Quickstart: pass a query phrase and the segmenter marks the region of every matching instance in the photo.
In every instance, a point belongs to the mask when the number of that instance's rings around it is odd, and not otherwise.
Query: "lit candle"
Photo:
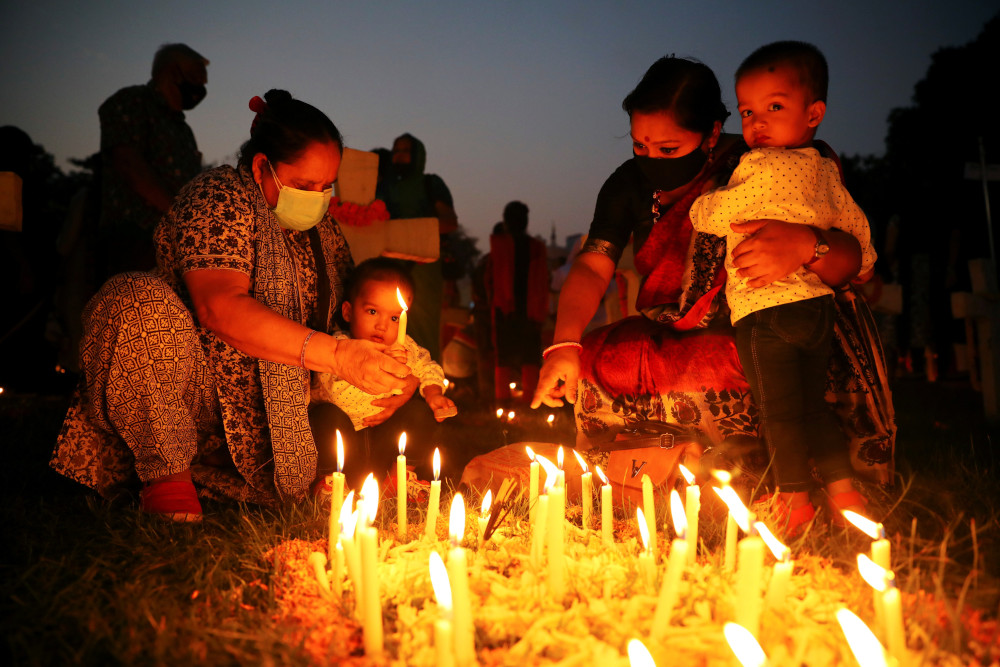
[[[700,487],[696,482],[696,478],[683,464],[679,464],[679,469],[686,482],[685,500],[688,552],[688,563],[695,563],[698,549],[699,531],[699,518],[701,505],[700,492]]]
[[[612,523],[612,490],[608,479],[599,466],[595,466],[597,472],[602,481],[601,492],[601,521],[602,543],[606,546],[610,546],[613,544]]]
[[[581,455],[574,448],[573,452],[580,465],[583,472],[581,476],[581,495],[582,517],[582,526],[584,530],[590,529],[593,498],[593,474],[590,472],[587,464]]]
[[[361,588],[361,572],[360,559],[355,538],[355,533],[360,511],[353,509],[354,491],[350,491],[341,510],[340,527],[340,536],[338,543],[343,551],[348,573],[354,592],[356,611],[359,616],[362,605]]]
[[[891,570],[891,551],[890,542],[886,539],[883,525],[850,510],[845,510],[841,512],[849,522],[870,537],[873,541],[871,547],[871,560],[877,565],[885,570]],[[873,603],[876,614],[875,625],[876,631],[884,636],[885,630],[884,608],[881,602],[882,593],[873,589]]]
[[[332,488],[331,499],[331,507],[329,521],[328,558],[332,563],[335,557],[334,553],[335,547],[339,540],[340,517],[343,500],[345,477],[343,473],[344,449],[342,436],[339,428],[336,432],[336,445],[337,471],[330,476],[330,480]]]
[[[537,515],[533,526],[530,558],[533,568],[537,569],[541,567],[543,556],[545,540],[545,534],[549,515],[548,507],[549,499],[547,494],[549,486],[546,486],[542,495],[537,498]]]
[[[560,445],[557,451],[557,466],[558,468],[556,486],[565,487],[564,455],[564,448]]]
[[[725,539],[723,570],[727,572],[732,572],[735,566],[735,560],[737,537],[737,523],[731,512],[727,516]],[[713,486],[714,491],[724,500],[723,493],[729,493],[725,490],[732,488],[728,485],[731,480],[731,476],[727,471],[715,470],[712,474],[723,485],[721,490]]]
[[[362,617],[363,635],[363,642],[366,655],[373,657],[381,656],[384,648],[384,643],[378,572],[379,559],[377,530],[371,525],[377,512],[378,502],[378,485],[371,473],[366,479],[361,492],[363,509],[361,519],[361,525],[358,529],[362,572],[363,613]]]
[[[338,542],[335,546],[335,551],[333,565],[330,577],[331,591],[338,599],[342,596],[342,589],[343,573],[345,558],[343,547],[338,538]]]
[[[902,613],[900,592],[896,586],[894,573],[879,566],[863,554],[859,554],[857,558],[859,572],[866,582],[881,593],[881,604],[883,611],[885,631],[885,641],[890,655],[896,659],[901,666],[907,664],[908,659]]]
[[[667,570],[662,584],[653,619],[652,632],[654,638],[661,638],[670,621],[670,615],[678,597],[680,583],[691,547],[687,538],[687,520],[685,514],[685,509],[676,490],[672,490],[670,497],[671,512],[676,536],[671,545]]]
[[[402,345],[406,339],[407,315],[408,307],[398,287],[397,286],[396,291],[397,299],[402,310],[399,316],[397,338],[397,344]]]
[[[485,530],[489,519],[492,502],[492,489],[488,490],[483,498],[480,515],[478,519],[478,549],[482,549],[485,539]]]
[[[639,639],[630,639],[627,645],[627,651],[629,659],[629,663],[630,667],[657,667],[647,647]]]
[[[533,527],[536,520],[538,495],[539,473],[540,465],[536,459],[533,451],[530,446],[526,446],[525,449],[530,460],[529,471],[529,526]]]
[[[763,563],[765,544],[753,529],[754,517],[743,504],[737,493],[728,485],[721,490],[715,489],[729,508],[730,515],[748,536],[740,540],[737,546],[738,558],[735,584],[734,617],[737,623],[749,631],[755,636],[759,633],[759,621],[762,603],[760,585],[763,572]]]
[[[564,531],[566,506],[565,497],[565,486],[553,485],[548,491],[549,505],[549,516],[546,530],[548,537],[548,564],[549,586],[550,593],[557,602],[561,603],[565,595],[565,589],[566,567],[564,557]]]
[[[496,412],[496,416],[498,420],[502,419],[503,417],[504,412],[502,408],[498,408]]]
[[[787,546],[780,542],[762,522],[755,522],[755,529],[770,550],[777,561],[773,567],[765,599],[766,605],[771,608],[780,608],[784,606],[787,600],[793,564],[790,558],[790,551]]]
[[[425,524],[425,534],[426,538],[432,540],[436,538],[436,526],[440,503],[441,483],[439,479],[441,464],[441,460],[439,448],[435,448],[433,459],[433,464],[434,480],[431,484],[427,518]]]
[[[452,592],[456,663],[461,666],[472,664],[475,659],[474,630],[471,614],[471,601],[469,588],[467,560],[465,551],[460,545],[465,533],[465,505],[461,493],[456,493],[451,504],[449,531],[452,547],[449,552],[447,567]]]
[[[440,611],[440,616],[434,623],[434,642],[438,667],[454,667],[454,635],[452,625],[452,598],[450,584],[447,571],[438,552],[432,551],[429,557],[429,567],[431,583]]]
[[[331,592],[330,582],[327,574],[326,567],[327,560],[326,555],[320,552],[312,552],[308,558],[307,562],[312,567],[316,579],[321,588],[327,593]]]
[[[743,627],[735,623],[725,623],[723,631],[727,642],[742,667],[764,667],[769,664],[765,654],[753,634]]]
[[[638,557],[638,568],[640,576],[646,589],[649,590],[655,586],[655,565],[653,555],[650,549],[650,536],[648,523],[642,508],[637,508],[637,517],[638,527],[642,543],[643,550]]]
[[[888,663],[886,653],[884,648],[872,632],[859,617],[845,608],[841,608],[836,613],[836,617],[847,640],[848,644],[860,667],[887,667]]]
[[[514,420],[515,416],[515,412],[512,410],[507,413],[507,416],[508,422],[512,422]]]
[[[550,413],[547,417],[547,424],[551,429],[554,425],[555,415]]]
[[[644,474],[642,478],[642,487],[643,507],[649,535],[649,547],[652,552],[656,552],[657,546],[657,538],[655,508],[652,481],[648,475]]]
[[[399,437],[398,444],[398,449],[399,453],[396,460],[397,496],[397,531],[398,535],[401,539],[405,537],[407,529],[407,479],[405,450],[407,437],[404,431]]]

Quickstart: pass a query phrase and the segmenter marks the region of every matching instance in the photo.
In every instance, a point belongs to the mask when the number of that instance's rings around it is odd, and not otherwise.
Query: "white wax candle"
[[[871,560],[878,565],[887,571],[891,570],[891,559],[890,544],[887,539],[882,538],[873,540],[871,547]],[[873,604],[875,612],[875,621],[874,625],[876,634],[885,640],[888,641],[886,624],[885,609],[883,603],[883,593],[877,590],[873,590]],[[877,525],[881,530],[881,524]]]
[[[381,656],[384,646],[382,610],[380,599],[378,572],[378,559],[377,530],[372,527],[366,526],[360,529],[360,547],[362,568],[363,606],[362,624],[363,628],[363,642],[366,655],[373,658]]]
[[[889,653],[897,660],[899,665],[908,665],[908,659],[906,647],[905,632],[903,623],[900,591],[892,584],[883,594],[882,603],[884,608],[886,629],[886,642]]]
[[[437,667],[453,667],[455,663],[454,648],[454,634],[451,620],[441,618],[435,621],[434,626],[434,639],[437,661]]]
[[[326,569],[327,558],[322,552],[312,552],[308,558],[308,562],[313,569],[317,581],[321,588],[327,592],[332,591]]]
[[[331,508],[329,520],[328,555],[328,559],[332,562],[334,558],[335,546],[339,540],[340,530],[340,516],[343,503],[343,499],[345,476],[340,472],[335,472],[327,478],[331,481],[332,488],[331,501]]]
[[[564,557],[565,491],[565,486],[555,486],[549,490],[549,519],[546,531],[549,537],[548,550],[549,591],[556,601],[561,603],[565,596],[566,588],[566,567]]]
[[[407,437],[405,431],[400,435],[398,447],[399,453],[396,460],[397,502],[397,532],[400,539],[405,538],[407,530],[407,479],[405,449]]]
[[[656,569],[652,554],[649,550],[643,550],[638,557],[638,567],[639,577],[645,587],[646,591],[651,592],[655,585]]]
[[[669,626],[671,612],[678,599],[679,586],[689,554],[691,550],[687,540],[678,538],[672,541],[667,570],[662,583],[653,619],[652,630],[654,638],[662,638],[664,630]]]
[[[644,474],[642,480],[643,509],[649,533],[649,550],[655,554],[657,549],[657,536],[654,499],[652,482],[649,476]]]
[[[461,666],[473,664],[475,658],[474,629],[472,618],[466,551],[461,547],[455,546],[449,551],[447,566],[453,601],[453,628],[455,635],[455,655],[457,664]]]
[[[738,560],[734,592],[736,597],[734,601],[734,621],[752,633],[755,637],[759,635],[759,625],[761,609],[761,598],[760,589],[763,572],[763,566],[765,547],[763,540],[759,536],[751,535],[739,541],[738,548]]]
[[[767,606],[771,608],[779,609],[785,606],[787,599],[790,586],[790,580],[793,569],[793,562],[787,559],[776,563],[773,567],[771,576],[765,601]]]
[[[402,345],[405,341],[406,337],[407,319],[407,313],[408,307],[398,287],[397,288],[396,293],[398,302],[402,309],[402,311],[399,316],[398,325],[397,339],[396,343]]]
[[[350,579],[354,592],[356,615],[360,617],[363,606],[362,599],[362,578],[360,560],[357,545],[352,535],[342,535],[339,542],[342,549],[347,567],[348,576]]]
[[[700,494],[700,487],[696,484],[691,484],[686,487],[685,496],[685,512],[687,527],[686,539],[688,543],[687,554],[688,563],[695,563],[698,549],[699,531],[699,519],[701,503]]]
[[[345,556],[343,548],[338,539],[338,543],[335,546],[335,550],[332,570],[330,575],[331,589],[332,593],[339,598],[342,596],[343,578],[343,572],[345,560]]]
[[[593,474],[589,471],[581,474],[581,481],[582,491],[581,495],[582,513],[582,526],[585,530],[589,530],[591,526],[591,518],[593,499]]]
[[[530,464],[529,469],[529,525],[534,526],[537,515],[537,508],[540,465],[538,461],[533,460]]]
[[[601,489],[601,520],[602,542],[606,547],[613,545],[612,520],[612,488],[598,466],[598,473],[603,482]]]
[[[542,565],[546,529],[548,521],[549,509],[548,511],[549,500],[548,495],[540,495],[537,501],[537,515],[533,527],[531,547],[531,561],[534,568],[538,568]]]
[[[736,549],[738,534],[737,535],[738,526],[732,514],[728,514],[726,526],[724,558],[723,570],[727,572],[732,572],[735,566],[736,554]]]
[[[427,539],[433,540],[436,536],[436,524],[439,511],[441,487],[441,483],[438,479],[431,482],[428,511],[425,527],[425,535]]]

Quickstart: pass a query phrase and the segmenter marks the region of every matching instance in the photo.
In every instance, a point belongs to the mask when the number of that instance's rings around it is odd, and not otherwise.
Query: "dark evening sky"
[[[554,222],[559,236],[587,230],[599,185],[630,153],[627,118],[619,103],[655,59],[669,53],[697,58],[714,69],[732,109],[732,72],[755,47],[783,38],[814,42],[828,57],[831,73],[828,113],[819,135],[843,154],[882,153],[889,110],[909,104],[914,84],[922,78],[936,49],[971,42],[998,7],[993,0],[800,2],[642,1],[596,2],[335,2],[175,0],[168,2],[38,0],[4,4],[0,26],[0,87],[5,101],[0,123],[22,127],[65,167],[68,157],[83,157],[99,149],[98,105],[118,88],[147,81],[153,52],[162,42],[185,42],[210,59],[208,98],[188,115],[206,162],[230,162],[248,133],[252,114],[247,108],[249,98],[278,86],[326,111],[342,131],[349,146],[365,150],[390,145],[394,137],[408,130],[428,146],[428,171],[440,174],[452,190],[460,221],[470,235],[484,239],[507,201],[520,198],[531,208],[531,231],[548,236]],[[738,121],[732,116],[725,129],[738,133]]]

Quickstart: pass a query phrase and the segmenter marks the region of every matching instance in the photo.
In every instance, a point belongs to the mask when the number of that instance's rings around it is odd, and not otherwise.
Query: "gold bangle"
[[[302,368],[306,368],[305,363],[305,359],[306,349],[308,344],[310,340],[317,332],[316,330],[310,330],[303,341],[300,353],[300,365]]]

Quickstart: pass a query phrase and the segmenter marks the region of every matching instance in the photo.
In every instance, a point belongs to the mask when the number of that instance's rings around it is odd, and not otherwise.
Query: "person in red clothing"
[[[498,404],[508,403],[511,399],[510,383],[520,380],[523,402],[529,404],[537,386],[541,357],[541,328],[548,315],[549,275],[546,246],[543,241],[530,237],[527,233],[529,208],[522,202],[513,200],[504,207],[503,219],[507,234],[495,234],[490,237],[492,272],[492,283],[490,289],[495,357],[495,399]]]

